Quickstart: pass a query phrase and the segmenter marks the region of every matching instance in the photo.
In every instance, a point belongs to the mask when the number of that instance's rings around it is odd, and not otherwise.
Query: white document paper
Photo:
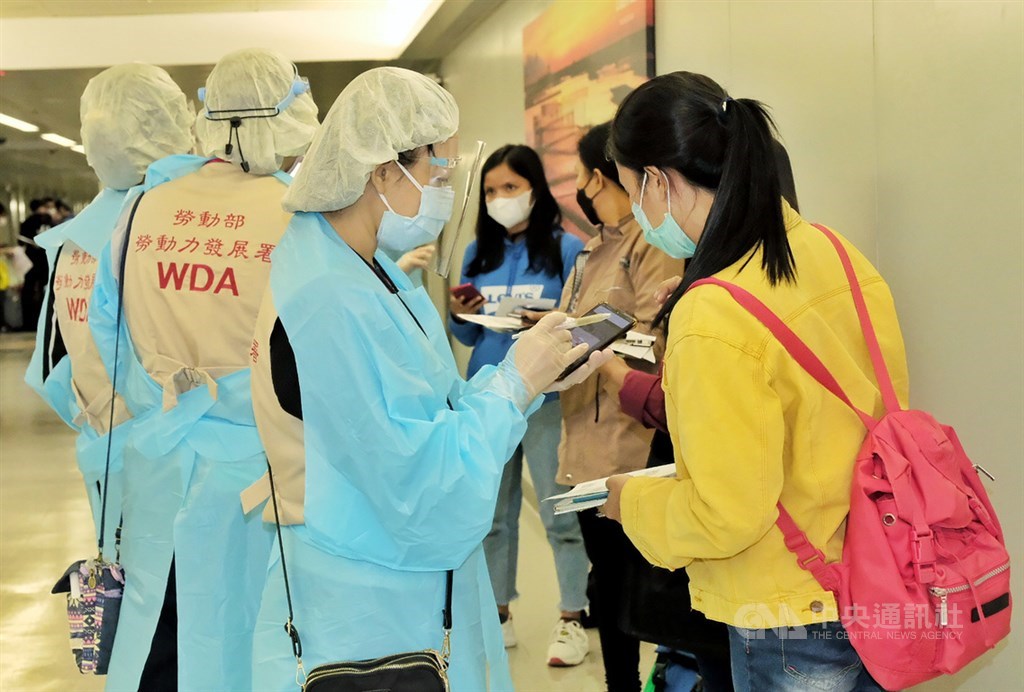
[[[464,314],[459,317],[465,321],[480,325],[488,329],[498,332],[518,332],[525,328],[522,322],[521,318],[504,316],[500,317],[491,315],[471,314]]]
[[[496,311],[495,315],[499,317],[504,317],[516,314],[523,309],[538,311],[546,311],[555,309],[555,299],[531,298],[525,298],[506,296],[501,297]]]
[[[653,349],[652,347],[638,346],[631,344],[624,338],[613,343],[610,348],[616,353],[633,359],[642,360],[652,363],[656,362]]]
[[[609,493],[606,487],[607,477],[582,483],[576,486],[569,492],[549,497],[544,501],[555,501],[554,514],[563,514],[571,512],[576,512],[603,505],[607,499]],[[676,477],[676,471],[674,463],[635,471],[625,474],[634,477],[643,476],[650,477]]]
[[[635,346],[653,347],[656,341],[656,336],[632,330],[631,330],[625,335],[624,340],[629,344]]]

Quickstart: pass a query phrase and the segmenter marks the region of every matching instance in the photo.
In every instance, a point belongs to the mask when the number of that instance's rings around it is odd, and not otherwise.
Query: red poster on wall
[[[565,229],[585,238],[593,234],[593,230],[576,204],[575,167],[578,139],[593,126],[610,120],[624,97],[636,87],[654,75],[654,0],[608,0],[599,2],[557,2],[525,28],[523,32],[525,85],[526,142],[540,154],[553,193],[562,209]]]

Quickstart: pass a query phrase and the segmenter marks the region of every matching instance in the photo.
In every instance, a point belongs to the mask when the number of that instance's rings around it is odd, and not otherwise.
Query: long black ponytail
[[[796,266],[787,237],[781,205],[781,190],[775,150],[774,124],[764,105],[752,99],[732,99],[718,83],[703,75],[677,71],[651,80],[630,93],[622,102],[613,121],[608,151],[617,163],[638,173],[647,166],[678,171],[691,184],[713,191],[716,195],[695,253],[687,266],[682,282],[654,320],[661,323],[692,283],[717,273],[746,257],[748,262],[759,248],[763,249],[762,268],[772,285],[796,279]]]

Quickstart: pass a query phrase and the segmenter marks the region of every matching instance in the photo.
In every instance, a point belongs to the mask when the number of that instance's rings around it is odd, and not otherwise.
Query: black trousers
[[[48,270],[44,253],[42,264],[33,266],[26,274],[24,278],[24,284],[21,290],[21,301],[23,320],[21,331],[36,331],[42,309],[48,276]]]
[[[140,679],[139,692],[176,692],[178,687],[177,674],[177,630],[175,566],[172,560],[165,596],[152,643],[150,652]]]
[[[604,517],[598,517],[596,508],[579,513],[579,520],[586,550],[591,562],[599,607],[596,616],[608,692],[638,692],[641,688],[639,669],[640,649],[640,640],[624,632],[619,625],[619,614],[622,610],[621,600],[624,593],[627,566],[632,555],[639,553],[625,534],[620,524]]]

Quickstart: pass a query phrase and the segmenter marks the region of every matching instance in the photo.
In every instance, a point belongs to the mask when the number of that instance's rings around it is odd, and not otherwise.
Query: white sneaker
[[[513,625],[511,616],[509,616],[504,623],[501,623],[501,627],[504,641],[504,648],[509,649],[517,646],[517,639]]]
[[[554,667],[563,667],[576,666],[583,662],[589,650],[589,638],[579,621],[561,619],[553,630],[548,650],[548,665]]]

